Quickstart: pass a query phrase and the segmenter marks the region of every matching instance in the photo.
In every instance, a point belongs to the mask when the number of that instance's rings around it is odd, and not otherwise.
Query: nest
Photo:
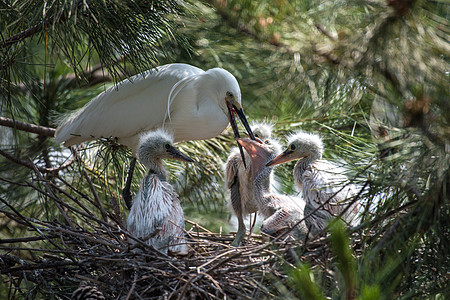
[[[299,244],[288,239],[272,241],[260,235],[254,235],[246,241],[246,245],[237,248],[230,246],[233,236],[210,232],[199,225],[188,221],[192,226],[188,233],[189,255],[174,257],[168,256],[141,242],[133,249],[128,241],[131,235],[119,227],[101,222],[99,226],[92,225],[89,229],[55,222],[45,222],[29,219],[11,212],[8,217],[27,224],[36,234],[30,237],[7,240],[2,240],[2,248],[10,251],[25,250],[32,252],[32,257],[26,260],[11,254],[0,255],[1,273],[8,276],[10,287],[10,297],[31,293],[22,289],[24,283],[34,283],[34,292],[49,298],[74,299],[235,299],[274,298],[277,292],[273,287],[273,282],[283,282],[286,278],[284,265],[293,265],[299,258],[294,250]],[[307,251],[309,259],[323,259],[325,243],[318,242]],[[34,248],[29,246],[38,241],[39,245],[46,244],[48,248]],[[5,245],[20,243],[27,247],[14,247]]]
[[[313,241],[295,241],[287,235],[276,238],[254,234],[247,238],[243,246],[235,247],[230,245],[234,235],[211,232],[196,223],[188,221],[187,241],[191,250],[184,256],[167,256],[132,236],[125,228],[116,197],[110,197],[111,206],[106,209],[100,200],[90,176],[83,168],[80,173],[89,187],[89,192],[78,190],[58,174],[58,170],[49,170],[38,168],[30,162],[28,167],[34,171],[33,181],[22,184],[36,191],[57,209],[56,214],[61,220],[39,220],[25,215],[1,197],[3,218],[32,233],[25,237],[0,240],[0,248],[4,254],[0,254],[0,263],[3,285],[9,285],[8,299],[22,298],[69,299],[240,299],[273,298],[284,294],[288,285],[288,270],[300,261],[307,261],[316,266],[324,265],[331,257],[327,243],[324,238]]]

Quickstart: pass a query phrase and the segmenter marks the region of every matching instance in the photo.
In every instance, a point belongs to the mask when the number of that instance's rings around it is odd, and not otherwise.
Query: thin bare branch
[[[0,117],[0,125],[12,128],[19,130],[37,134],[43,136],[54,137],[56,130],[56,129],[48,127],[36,125],[19,121],[4,117]]]

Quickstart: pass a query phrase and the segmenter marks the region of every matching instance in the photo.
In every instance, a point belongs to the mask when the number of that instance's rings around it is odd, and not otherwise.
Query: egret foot
[[[122,191],[122,195],[126,205],[128,209],[131,209],[132,203],[131,185],[132,177],[133,175],[136,162],[136,158],[133,158],[130,163],[130,166],[127,174],[127,178],[125,186],[123,190]]]
[[[231,246],[238,247],[241,245],[242,240],[245,235],[246,231],[245,227],[243,228],[239,228],[236,234],[235,238],[231,244]]]

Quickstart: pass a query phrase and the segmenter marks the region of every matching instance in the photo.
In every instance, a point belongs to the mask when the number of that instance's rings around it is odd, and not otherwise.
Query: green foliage
[[[291,270],[291,278],[290,285],[294,288],[299,290],[303,298],[301,299],[326,299],[322,291],[332,296],[333,299],[358,299],[362,300],[369,299],[382,299],[382,297],[388,300],[390,291],[385,290],[382,292],[377,281],[369,284],[378,274],[370,274],[372,278],[360,275],[367,275],[358,273],[362,271],[357,269],[357,261],[350,246],[350,240],[343,222],[339,220],[333,220],[330,225],[330,235],[329,239],[333,256],[333,261],[332,265],[336,267],[338,273],[335,273],[332,284],[338,284],[328,290],[321,287],[319,283],[314,281],[314,273],[312,269],[303,263]],[[340,295],[338,291],[343,291]]]
[[[345,226],[342,221],[338,220],[331,225],[330,230],[331,235],[330,238],[331,244],[331,248],[333,252],[336,256],[336,265],[342,276],[344,280],[346,298],[351,300],[354,296],[356,285],[356,266],[350,247],[349,239],[345,231]]]
[[[359,196],[362,208],[361,226],[351,229],[350,240],[339,223],[330,227],[334,261],[322,267],[310,261],[311,267],[301,266],[290,273],[294,290],[300,292],[305,299],[344,298],[372,299],[443,298],[449,294],[448,275],[450,240],[449,170],[450,118],[448,42],[450,7],[445,1],[285,1],[203,1],[180,5],[177,1],[35,1],[4,1],[0,5],[0,85],[1,115],[45,126],[56,126],[56,115],[75,110],[106,88],[104,82],[118,79],[162,63],[185,62],[204,68],[223,67],[235,75],[241,86],[245,111],[250,120],[266,120],[275,123],[275,134],[284,144],[286,135],[299,129],[319,133],[326,144],[324,157],[342,166],[352,182],[363,188]],[[215,231],[224,226],[228,217],[222,167],[234,142],[230,130],[215,139],[179,144],[180,149],[196,160],[193,164],[167,163],[171,179],[182,199],[187,216]],[[92,193],[83,171],[87,172],[105,208],[113,209],[111,198],[120,199],[130,153],[109,140],[80,149],[81,160],[60,172],[59,176],[87,196]],[[0,162],[0,196],[32,218],[62,219],[61,213],[48,196],[26,184],[32,182],[45,189],[42,181],[26,168],[1,157]],[[47,138],[38,138],[22,131],[0,127],[1,149],[24,161],[32,160],[38,167],[55,167],[68,160],[71,154]],[[275,171],[283,192],[297,194],[292,177],[293,162],[279,167]],[[1,237],[9,237],[22,234],[13,223],[2,216]],[[98,207],[81,195],[76,195],[87,208],[100,215]],[[138,166],[132,190],[136,191],[145,170]],[[329,287],[329,269],[337,271]],[[26,35],[19,39],[10,38],[21,33]]]
[[[295,286],[300,292],[304,299],[321,300],[327,299],[322,293],[320,288],[313,280],[314,276],[312,275],[311,270],[308,266],[302,264],[296,268],[291,271],[291,284],[295,285]]]

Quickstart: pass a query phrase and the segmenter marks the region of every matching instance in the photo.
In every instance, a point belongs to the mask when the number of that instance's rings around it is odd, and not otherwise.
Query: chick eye
[[[233,97],[233,93],[232,93],[228,91],[226,93],[227,98],[228,97]]]
[[[295,150],[296,148],[296,146],[292,144],[290,146],[290,150]]]
[[[271,144],[270,141],[271,140],[265,140],[264,143],[267,144]]]
[[[165,144],[164,146],[166,150],[170,149],[171,145],[170,147],[170,144],[166,143],[168,144]]]

